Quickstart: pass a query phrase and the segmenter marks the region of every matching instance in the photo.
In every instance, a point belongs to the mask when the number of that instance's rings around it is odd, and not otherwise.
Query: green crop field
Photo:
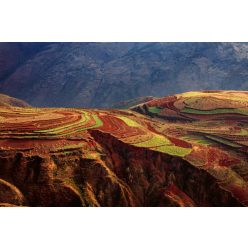
[[[200,110],[188,108],[185,108],[180,111],[183,113],[198,114],[202,115],[221,114],[236,114],[247,115],[248,117],[248,110],[246,109],[221,109],[205,110]]]
[[[149,106],[148,111],[152,113],[159,114],[160,113],[162,109],[158,107],[150,107]]]
[[[153,150],[165,153],[171,155],[182,157],[183,157],[189,154],[192,150],[191,148],[184,148],[176,146],[170,145],[172,146],[168,145],[166,146],[162,146],[154,148],[153,149]]]
[[[167,138],[161,135],[158,135],[154,134],[154,136],[149,140],[143,142],[137,143],[136,142],[135,146],[144,147],[153,147],[165,145],[170,145],[171,143]]]

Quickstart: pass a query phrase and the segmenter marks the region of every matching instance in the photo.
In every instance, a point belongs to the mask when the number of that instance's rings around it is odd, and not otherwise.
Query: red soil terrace
[[[80,109],[14,107],[4,105],[0,107],[0,206],[7,206],[244,206],[248,205],[248,161],[247,157],[248,143],[248,92],[237,92],[215,91],[213,92],[191,92],[149,101],[136,106],[130,110],[112,110]],[[174,115],[169,115],[171,110]]]

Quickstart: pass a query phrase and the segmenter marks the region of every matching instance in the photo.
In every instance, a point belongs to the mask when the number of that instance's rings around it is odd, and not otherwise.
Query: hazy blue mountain
[[[0,43],[0,92],[22,99],[34,106],[96,107],[109,107],[116,103],[143,96],[162,96],[192,90],[223,89],[248,90],[248,43],[131,43]]]

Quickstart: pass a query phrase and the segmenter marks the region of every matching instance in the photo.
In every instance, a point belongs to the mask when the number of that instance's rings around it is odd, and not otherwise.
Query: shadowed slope
[[[86,42],[80,43],[65,43],[61,42],[51,43],[32,43],[0,43],[0,91],[11,96],[23,99],[33,106],[43,107],[111,107],[116,103],[139,97],[150,95],[158,97],[183,91],[218,89],[226,90],[230,89],[241,90],[247,89],[248,81],[247,67],[248,63],[248,43],[199,43],[195,42],[159,43],[161,42],[149,43],[139,42],[135,43],[131,42],[117,43],[113,42],[105,43]]]

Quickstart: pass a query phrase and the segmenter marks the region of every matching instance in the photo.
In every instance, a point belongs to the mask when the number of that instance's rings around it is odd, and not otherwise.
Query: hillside
[[[22,107],[29,107],[31,106],[24,101],[19,99],[18,99],[2,94],[0,94],[0,106],[5,106]]]
[[[110,107],[110,108],[119,109],[128,109],[136,105],[147,102],[156,98],[151,96],[147,96],[145,97],[140,97],[133,99],[128,100],[119,102],[114,104],[111,106]]]
[[[216,92],[190,92],[153,100],[135,107],[131,110],[68,109],[58,108],[36,108],[0,107],[0,203],[4,206],[16,205],[39,206],[248,206],[248,160],[247,155],[248,137],[248,92],[237,92],[218,91]]]
[[[131,99],[146,96],[160,97],[186,91],[209,90],[246,90],[248,85],[248,75],[247,71],[248,61],[248,43],[116,43],[0,43],[0,92],[22,99],[33,106],[48,107],[110,107],[117,103]]]

